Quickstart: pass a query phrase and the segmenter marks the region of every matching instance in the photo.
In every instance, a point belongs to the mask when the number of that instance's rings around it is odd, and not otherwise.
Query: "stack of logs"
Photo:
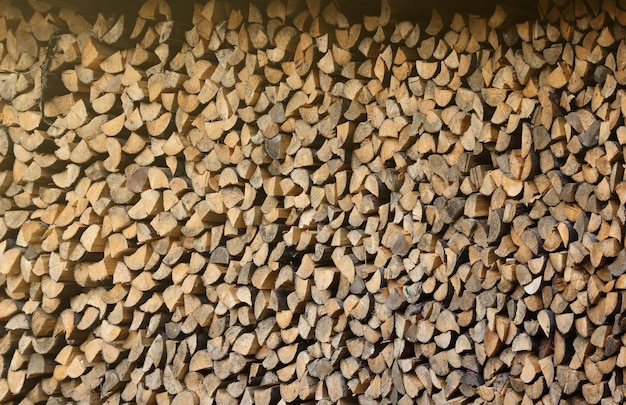
[[[536,19],[520,21],[502,5],[487,15],[453,14],[447,19],[433,9],[426,21],[404,21],[383,0],[379,15],[348,18],[338,3],[321,0],[275,0],[234,5],[226,0],[195,4],[191,21],[177,20],[166,0],[146,0],[136,15],[103,13],[93,17],[38,1],[0,0],[0,397],[3,404],[131,403],[184,404],[354,403],[621,403],[626,393],[626,284],[624,146],[626,142],[626,0],[541,0]]]

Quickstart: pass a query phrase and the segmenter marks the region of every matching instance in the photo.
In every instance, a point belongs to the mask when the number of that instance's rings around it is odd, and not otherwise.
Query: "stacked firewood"
[[[179,17],[165,0],[145,0],[136,15],[105,12],[93,16],[38,0],[0,2],[0,402],[10,404],[124,403],[191,404],[350,403],[621,403],[625,394],[626,340],[626,282],[624,149],[626,142],[626,0],[541,0],[536,19],[520,19],[504,4],[483,15],[429,10],[425,21],[408,21],[384,0],[377,16],[342,11],[341,3],[322,0],[214,1],[194,5],[191,21]]]

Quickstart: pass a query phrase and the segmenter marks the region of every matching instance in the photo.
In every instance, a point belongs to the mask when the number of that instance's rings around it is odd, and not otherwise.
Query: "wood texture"
[[[626,2],[609,0],[539,1],[536,9],[522,2],[485,3],[472,9],[470,2],[356,1],[297,0],[180,2],[153,0],[103,3],[99,9],[74,0],[1,1],[0,7],[0,400],[1,404],[132,403],[148,404],[417,403],[620,403],[624,401],[626,253],[624,246],[626,188],[624,181],[626,50]]]

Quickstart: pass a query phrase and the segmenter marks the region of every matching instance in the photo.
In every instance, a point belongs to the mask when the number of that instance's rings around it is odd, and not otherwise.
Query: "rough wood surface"
[[[624,397],[626,282],[624,153],[626,98],[626,2],[609,0],[539,1],[536,9],[519,0],[470,8],[469,2],[278,0],[256,1],[111,1],[96,9],[74,0],[0,0],[0,402],[4,404],[102,404],[449,403],[623,403]]]

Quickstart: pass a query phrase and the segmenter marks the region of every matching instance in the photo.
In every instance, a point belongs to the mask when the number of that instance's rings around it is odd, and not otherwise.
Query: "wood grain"
[[[0,402],[10,404],[51,403],[263,404],[286,403],[622,403],[624,398],[626,253],[624,246],[626,189],[624,181],[626,50],[626,4],[622,1],[480,2],[357,1],[292,0],[180,2],[157,0],[97,2],[97,6],[73,0],[3,1],[0,16]]]

